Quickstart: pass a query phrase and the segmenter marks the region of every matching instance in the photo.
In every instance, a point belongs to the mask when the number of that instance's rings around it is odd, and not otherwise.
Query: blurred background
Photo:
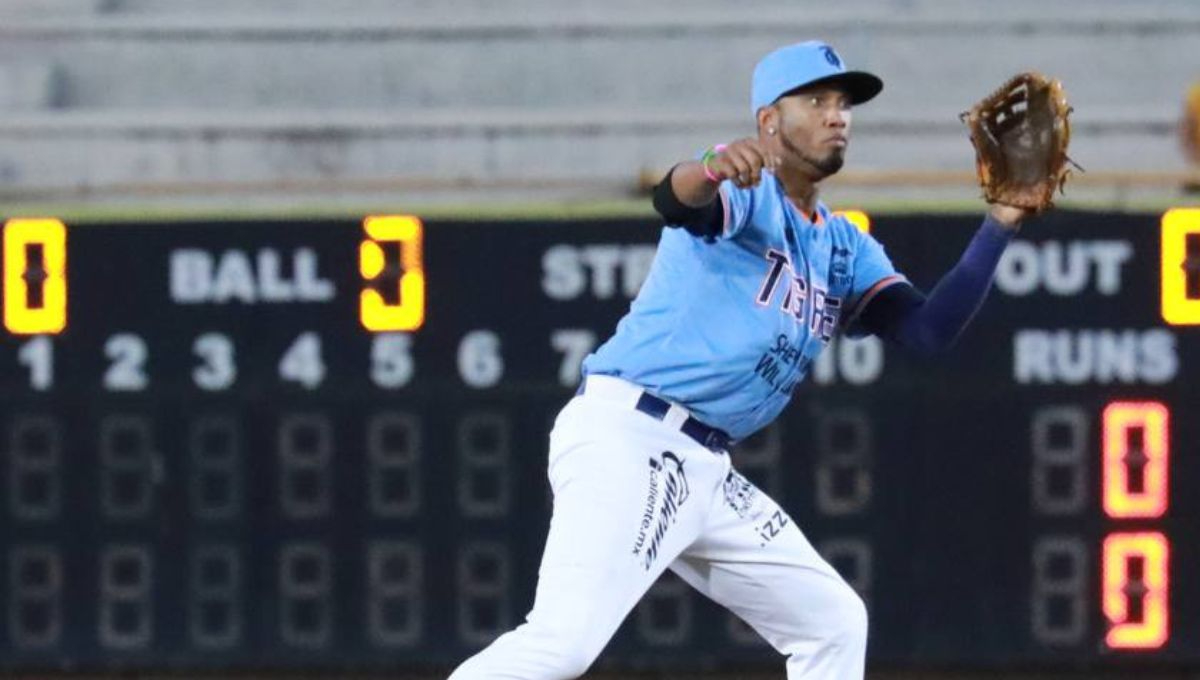
[[[973,199],[972,158],[958,114],[1020,69],[1040,69],[1063,79],[1075,110],[1073,155],[1089,172],[1075,179],[1068,199],[1122,207],[1176,197],[1189,164],[1178,134],[1188,89],[1200,76],[1196,39],[1200,7],[1190,0],[1013,0],[1003,4],[948,0],[849,0],[833,3],[750,0],[735,4],[710,0],[598,1],[253,0],[7,0],[0,5],[1,200],[217,206],[270,204],[359,205],[364,201],[495,206],[534,201],[622,201],[652,182],[674,162],[720,140],[752,132],[748,78],[757,59],[774,46],[818,36],[839,48],[850,64],[882,75],[885,93],[856,113],[855,140],[846,171],[829,184],[845,202]]]
[[[823,201],[856,211],[912,280],[928,288],[956,259],[984,211],[962,112],[1021,69],[1060,77],[1074,108],[1071,156],[1079,164],[1056,211],[1030,225],[1001,267],[993,300],[952,357],[936,365],[895,354],[876,340],[835,343],[785,418],[735,451],[735,464],[784,506],[872,609],[870,678],[1200,678],[1200,511],[1196,365],[1200,354],[1200,12],[1198,0],[739,0],[0,0],[0,218],[4,219],[5,332],[0,339],[0,610],[0,671],[12,677],[445,677],[453,665],[518,623],[529,608],[549,512],[545,433],[578,379],[578,362],[611,332],[646,274],[659,230],[648,191],[675,162],[755,130],[748,97],[753,64],[774,47],[815,37],[835,45],[849,66],[881,75],[884,93],[856,111],[847,168],[824,184]],[[781,659],[751,631],[668,576],[635,611],[589,678],[783,677]]]

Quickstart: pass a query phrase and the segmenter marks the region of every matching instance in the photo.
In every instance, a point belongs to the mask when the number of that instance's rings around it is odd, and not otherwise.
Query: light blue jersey
[[[699,420],[740,440],[770,423],[781,412],[819,354],[838,330],[855,331],[853,322],[862,306],[881,289],[903,280],[877,241],[819,203],[816,223],[812,223],[787,199],[782,187],[768,171],[757,187],[741,190],[726,180],[719,189],[725,221],[723,234],[710,243],[680,228],[664,228],[649,276],[612,338],[584,360],[583,373],[618,376],[689,410]]]

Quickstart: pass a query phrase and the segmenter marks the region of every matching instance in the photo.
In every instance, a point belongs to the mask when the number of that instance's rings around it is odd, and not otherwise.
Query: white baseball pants
[[[727,453],[708,450],[678,430],[687,413],[673,405],[662,421],[635,409],[641,388],[615,378],[589,375],[586,393],[572,399],[559,415],[550,437],[549,478],[554,494],[553,515],[542,560],[534,605],[525,622],[455,669],[449,680],[558,680],[580,677],[598,656],[627,615],[665,569],[670,568],[693,587],[741,617],[785,657],[788,680],[855,680],[863,678],[868,616],[860,598],[821,557],[778,505],[733,470]]]

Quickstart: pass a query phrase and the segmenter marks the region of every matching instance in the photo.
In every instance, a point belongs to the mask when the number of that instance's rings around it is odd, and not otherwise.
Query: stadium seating
[[[852,64],[878,72],[888,84],[882,97],[858,111],[850,168],[865,173],[968,171],[972,156],[957,114],[1017,69],[1038,68],[1062,77],[1077,111],[1074,157],[1090,170],[1158,172],[1184,169],[1173,127],[1188,83],[1200,76],[1200,3],[1181,0],[1091,1],[1085,14],[1072,4],[1014,0],[1003,4],[949,0],[857,0],[820,8],[786,0],[612,2],[369,0],[8,0],[0,8],[0,193],[11,196],[139,187],[281,186],[291,182],[326,182],[370,190],[519,189],[541,185],[615,193],[627,190],[643,171],[653,173],[713,142],[750,131],[749,74],[757,57],[774,46],[810,36],[830,40]]]

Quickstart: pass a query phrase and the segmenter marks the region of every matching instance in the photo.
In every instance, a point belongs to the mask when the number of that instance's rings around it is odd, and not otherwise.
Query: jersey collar
[[[775,190],[780,198],[781,202],[797,217],[807,226],[822,226],[826,223],[828,210],[821,201],[818,200],[814,212],[810,215],[806,214],[796,206],[784,191],[782,183],[772,176],[775,186]]]

